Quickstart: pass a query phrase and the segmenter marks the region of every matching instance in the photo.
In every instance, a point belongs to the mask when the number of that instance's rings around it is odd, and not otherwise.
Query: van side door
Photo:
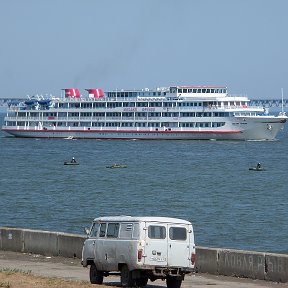
[[[118,266],[117,255],[120,253],[116,251],[118,251],[120,246],[119,245],[120,242],[118,238],[119,234],[119,230],[120,224],[115,222],[109,222],[105,223],[101,223],[99,231],[99,236],[97,240],[97,243],[95,251],[96,266],[99,270],[110,271],[118,271]]]
[[[161,266],[167,266],[167,238],[167,224],[163,223],[151,222],[145,222],[145,244],[143,254],[145,255],[144,260],[144,265]]]
[[[85,241],[83,247],[82,255],[82,259],[87,263],[87,261],[92,260],[94,260],[94,252],[96,241],[97,236],[99,228],[99,224],[94,222],[93,222],[91,227],[90,230],[88,237]]]
[[[192,229],[193,228],[189,229],[189,225],[185,224],[168,224],[168,267],[191,267],[191,252],[190,246]]]
[[[107,223],[102,223],[99,223],[99,229],[97,240],[96,246],[95,244],[94,249],[95,264],[98,270],[105,270],[106,266],[105,248],[106,236]]]

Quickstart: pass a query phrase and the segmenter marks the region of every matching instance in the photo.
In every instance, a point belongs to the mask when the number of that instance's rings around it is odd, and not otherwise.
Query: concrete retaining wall
[[[198,272],[219,275],[233,276],[273,281],[276,282],[288,282],[288,255],[256,252],[239,250],[201,247],[196,247],[196,271]],[[81,258],[82,247],[86,237],[80,235],[56,232],[34,230],[0,227],[0,250],[4,250],[38,254],[50,256],[60,256],[72,258],[74,257]]]
[[[86,237],[80,235],[56,232],[45,231],[24,229],[10,228],[0,227],[0,250],[4,250],[11,251],[27,253],[39,254],[49,256],[60,256],[72,258],[74,257],[81,258],[83,242],[85,241]]]

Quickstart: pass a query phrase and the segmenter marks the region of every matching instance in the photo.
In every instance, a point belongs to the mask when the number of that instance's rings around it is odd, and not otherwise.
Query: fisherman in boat
[[[71,162],[72,163],[76,163],[76,161],[74,157],[72,157]]]
[[[260,170],[261,168],[261,163],[258,163],[256,167],[257,170]]]

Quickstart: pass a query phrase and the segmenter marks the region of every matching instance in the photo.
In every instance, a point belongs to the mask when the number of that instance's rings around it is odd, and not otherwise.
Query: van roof
[[[108,216],[98,217],[94,219],[94,222],[140,222],[138,221],[145,222],[152,222],[171,223],[175,223],[188,224],[192,224],[189,221],[177,218],[166,217],[148,216],[131,216],[122,215],[118,216]]]

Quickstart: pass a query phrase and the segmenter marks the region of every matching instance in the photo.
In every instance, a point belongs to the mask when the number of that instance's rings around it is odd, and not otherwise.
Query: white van
[[[192,225],[189,221],[174,218],[158,217],[142,217],[120,216],[114,216],[112,217],[105,217],[95,218],[90,229],[87,231],[88,237],[84,242],[82,254],[82,264],[85,268],[90,264],[90,282],[94,284],[103,284],[103,277],[116,272],[120,272],[121,276],[121,285],[124,287],[142,287],[146,285],[149,279],[154,282],[157,279],[166,279],[167,288],[179,288],[186,274],[193,272],[195,261],[195,247],[193,229]]]

